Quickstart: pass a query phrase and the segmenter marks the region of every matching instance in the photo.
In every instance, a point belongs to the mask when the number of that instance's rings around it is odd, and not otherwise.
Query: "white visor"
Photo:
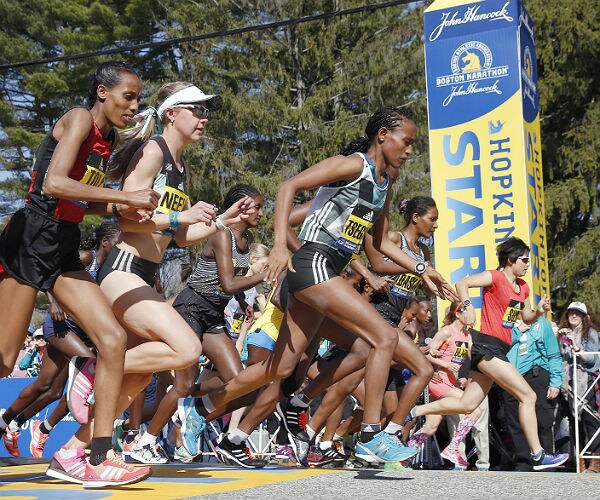
[[[168,97],[161,105],[158,109],[157,112],[159,119],[162,119],[165,111],[169,108],[182,104],[187,104],[204,103],[209,110],[217,110],[221,108],[222,104],[222,100],[221,96],[215,95],[206,95],[197,86],[191,86],[181,90]]]

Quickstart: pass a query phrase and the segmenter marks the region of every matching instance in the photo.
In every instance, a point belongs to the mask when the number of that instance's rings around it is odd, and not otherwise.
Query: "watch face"
[[[415,267],[415,271],[420,274],[421,274],[425,271],[426,267],[424,263],[418,262]]]

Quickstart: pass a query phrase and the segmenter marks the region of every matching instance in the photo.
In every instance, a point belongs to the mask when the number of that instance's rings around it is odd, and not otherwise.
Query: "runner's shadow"
[[[354,479],[371,480],[398,481],[396,480],[412,480],[412,477],[403,477],[381,476],[377,476],[383,472],[388,472],[390,471],[376,470],[359,470],[354,478]]]

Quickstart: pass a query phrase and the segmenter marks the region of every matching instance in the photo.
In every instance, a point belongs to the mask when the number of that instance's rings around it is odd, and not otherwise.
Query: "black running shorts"
[[[57,219],[49,216],[30,206],[26,206],[15,213],[10,220],[0,237],[0,263],[5,273],[23,283],[44,292],[51,288],[59,275],[66,273],[86,270],[79,257],[80,232],[78,224]]]
[[[289,292],[293,293],[309,287],[329,280],[339,275],[347,266],[351,261],[351,255],[332,248],[326,245],[312,242],[307,242],[292,256],[292,263],[296,272],[288,272],[287,276]]]
[[[98,270],[97,281],[100,284],[108,275],[114,271],[119,271],[131,273],[141,277],[152,288],[155,284],[155,279],[159,264],[144,259],[122,249],[114,245],[109,254],[103,262]]]
[[[212,334],[227,333],[224,317],[224,309],[219,308],[207,300],[201,295],[187,285],[179,294],[174,301],[173,306],[184,319],[197,335],[201,337],[205,334]]]
[[[487,357],[488,358],[495,357],[508,363],[509,361],[506,355],[510,348],[510,345],[496,337],[482,333],[479,333],[473,336],[473,342],[471,350],[471,369],[478,371],[477,367],[480,361]]]
[[[400,387],[406,385],[404,379],[403,375],[402,370],[398,370],[391,367],[389,374],[388,379],[386,386],[386,391],[396,391]]]

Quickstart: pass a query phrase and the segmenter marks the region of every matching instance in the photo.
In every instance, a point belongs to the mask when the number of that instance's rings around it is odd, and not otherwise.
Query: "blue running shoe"
[[[557,467],[565,463],[569,459],[569,454],[547,454],[543,449],[541,452],[541,456],[537,459],[532,456],[533,468],[536,471],[548,469]]]
[[[366,443],[357,441],[355,455],[359,458],[369,463],[392,462],[397,462],[409,459],[418,453],[418,448],[404,446],[386,432],[381,431],[374,435],[372,440]]]
[[[201,434],[205,427],[205,417],[199,414],[195,406],[196,398],[180,398],[178,401],[178,413],[182,423],[181,430],[181,434],[183,445],[187,450],[191,456],[196,457],[201,453],[199,442],[200,443]]]

